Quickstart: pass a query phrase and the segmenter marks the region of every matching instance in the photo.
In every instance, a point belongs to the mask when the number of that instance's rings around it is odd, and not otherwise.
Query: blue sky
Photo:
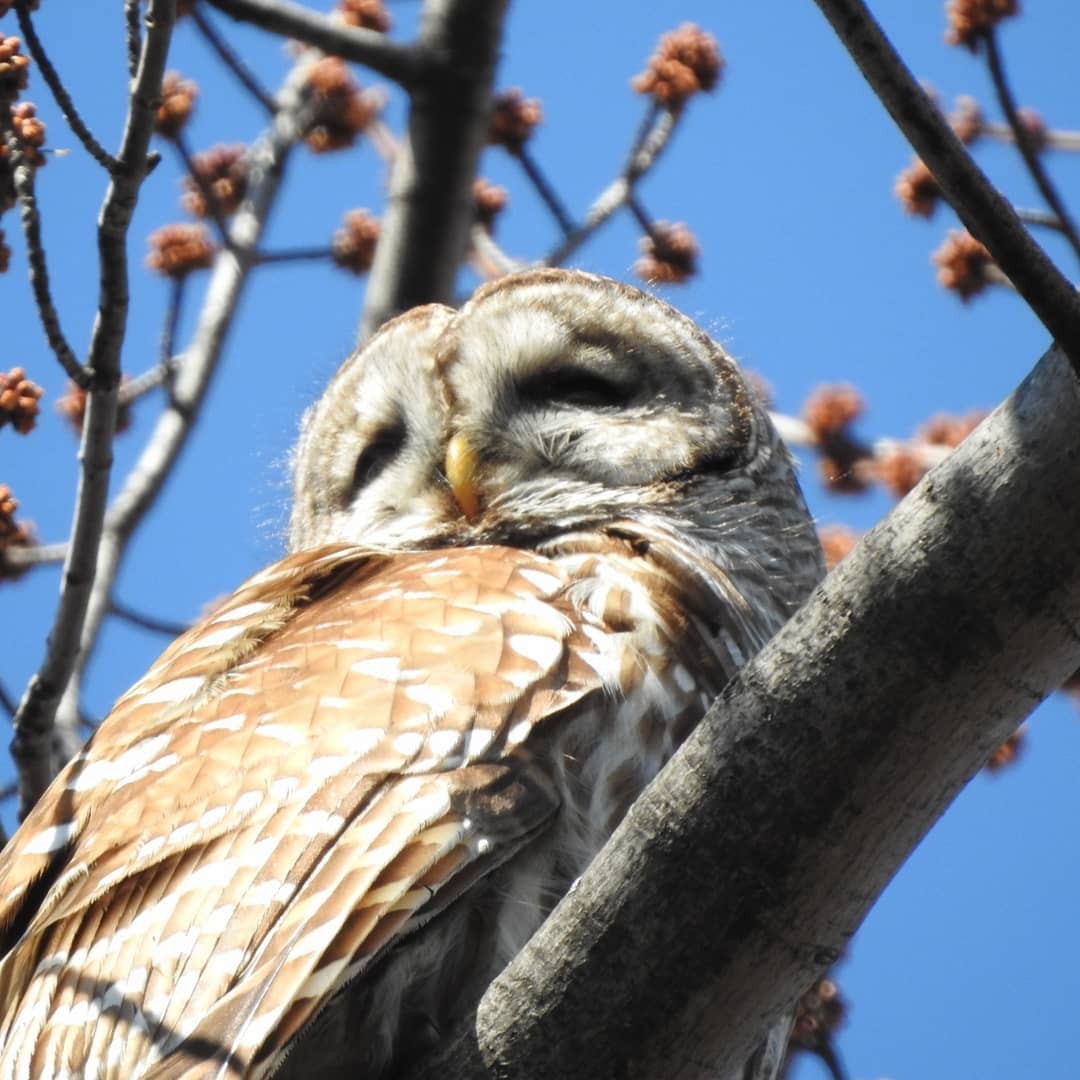
[[[664,293],[773,385],[779,408],[794,412],[818,382],[854,382],[867,398],[864,434],[906,436],[931,413],[994,406],[1019,380],[1048,345],[1045,331],[1013,296],[994,292],[966,308],[936,285],[928,256],[954,222],[943,211],[930,224],[903,216],[891,188],[911,154],[811,2],[784,4],[550,2],[512,5],[498,82],[542,98],[546,119],[531,148],[571,208],[580,212],[614,175],[644,106],[628,86],[662,31],[691,20],[715,33],[728,63],[718,93],[696,102],[668,154],[641,191],[654,217],[688,222],[702,244],[701,275]],[[853,1010],[839,1044],[853,1078],[908,1080],[1074,1075],[1076,1002],[1080,996],[1080,952],[1073,916],[1080,860],[1066,824],[1080,813],[1080,731],[1072,704],[1055,698],[1034,717],[1023,761],[1002,776],[976,778],[895,879],[857,936],[839,977]],[[287,493],[286,457],[299,416],[352,345],[364,282],[322,265],[266,268],[250,283],[199,429],[154,513],[138,530],[117,596],[158,616],[183,621],[281,552]],[[0,371],[21,363],[48,391],[42,424],[25,440],[0,432],[0,482],[10,483],[44,540],[66,536],[76,467],[74,439],[51,409],[64,384],[30,311],[14,214],[3,222],[16,257],[0,288],[5,334]],[[93,227],[105,181],[71,138],[36,78],[29,92],[49,126],[49,146],[72,148],[38,176],[52,275],[66,330],[78,352],[86,349],[97,291]],[[120,4],[44,4],[37,23],[84,115],[106,146],[117,145],[125,87]],[[370,146],[323,158],[298,153],[268,235],[270,248],[326,243],[345,209],[381,206],[384,176]],[[1045,0],[1002,29],[1006,61],[1022,102],[1038,107],[1051,126],[1077,125],[1075,59],[1080,13],[1073,0]],[[882,1],[874,9],[917,75],[932,81],[947,102],[971,92],[998,118],[981,63],[943,43],[943,5]],[[139,270],[151,230],[180,219],[176,163],[167,158],[146,185],[131,234],[133,301],[125,370],[137,375],[153,363],[167,288]],[[260,114],[212,62],[191,26],[179,27],[172,64],[203,85],[191,143],[250,141],[262,128]],[[0,676],[17,693],[41,657],[59,575],[50,569],[0,588],[7,627]],[[497,237],[513,255],[536,258],[554,243],[557,232],[511,162],[491,150],[482,171],[512,191]],[[87,686],[87,707],[100,715],[165,643],[114,622],[103,637]],[[575,259],[575,266],[630,279],[638,235],[629,219],[610,223]],[[883,494],[840,501],[822,494],[807,464],[806,491],[818,519],[867,527],[890,507]],[[288,66],[279,41],[216,21],[272,87]],[[1037,198],[1008,148],[986,145],[976,156],[1018,205],[1036,206]],[[152,429],[155,401],[147,400],[116,447],[120,477]],[[1065,194],[1080,191],[1080,164],[1057,153],[1048,161]],[[402,36],[415,22],[418,3],[390,5]],[[402,102],[393,98],[387,120],[399,128]],[[1068,274],[1076,274],[1064,249],[1050,245]],[[191,327],[200,287],[197,283],[183,325]],[[805,1063],[799,1077],[819,1076],[817,1065]]]

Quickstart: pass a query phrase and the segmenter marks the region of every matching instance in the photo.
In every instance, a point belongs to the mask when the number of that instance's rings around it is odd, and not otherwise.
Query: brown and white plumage
[[[653,298],[592,275],[541,270],[484,287],[460,312],[429,306],[395,320],[344,366],[308,419],[298,453],[290,555],[248,581],[214,614],[171,646],[64,771],[0,857],[0,1076],[383,1076],[423,1050],[519,949],[739,665],[781,625],[821,573],[817,547],[784,450],[730,360],[691,322]]]

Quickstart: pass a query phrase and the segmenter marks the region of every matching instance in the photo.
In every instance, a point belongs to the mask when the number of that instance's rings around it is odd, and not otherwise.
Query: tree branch
[[[294,66],[278,99],[280,104],[269,129],[250,151],[248,195],[234,216],[230,232],[230,247],[219,252],[192,342],[176,366],[167,409],[162,413],[142,452],[108,510],[98,553],[95,582],[80,643],[78,662],[61,705],[61,718],[66,731],[77,731],[79,685],[84,668],[98,637],[102,621],[110,610],[112,587],[124,552],[133,533],[155,501],[189,437],[212,376],[217,367],[243,289],[258,259],[257,248],[266,221],[277,197],[287,160],[306,127],[305,111],[308,106],[306,61]]]
[[[30,53],[50,90],[68,125],[90,155],[97,162],[110,174],[117,163],[92,134],[80,115],[49,58],[37,34],[27,4],[24,0],[16,5],[16,13],[21,33],[25,39]]]
[[[507,0],[426,0],[417,45],[427,55],[455,58],[452,67],[432,67],[412,89],[408,131],[394,160],[388,200],[365,300],[360,336],[365,339],[387,319],[418,304],[452,300],[455,277],[469,247],[470,231],[475,215],[471,190],[486,137],[493,79]]]
[[[424,72],[424,68],[435,65],[435,59],[424,55],[414,46],[400,44],[375,31],[350,27],[288,0],[208,0],[214,7],[236,20],[250,22],[265,30],[296,39],[326,52],[360,64],[409,89]]]
[[[1080,298],[1073,287],[1026,230],[1008,201],[996,190],[963,147],[935,105],[917,83],[861,0],[815,0],[869,83],[919,157],[927,164],[953,209],[970,232],[988,248],[997,263],[1080,372]]]
[[[725,1076],[745,1059],[770,1022],[835,959],[883,888],[950,801],[1018,723],[1080,663],[1080,567],[1074,544],[1080,524],[1080,388],[1064,355],[1055,348],[1022,386],[849,555],[772,642],[744,668],[551,917],[497,980],[447,1050],[412,1073],[410,1078],[572,1080],[635,1077],[695,1080]]]
[[[1080,259],[1080,236],[1065,204],[1043,165],[1033,136],[1025,126],[1005,74],[1004,65],[995,31],[991,26],[982,36],[992,81],[999,104],[1013,133],[1014,139],[1028,172],[1051,212],[1055,215],[1061,231],[1066,237],[1076,256]]]
[[[60,599],[42,666],[30,681],[16,716],[12,752],[18,766],[20,786],[20,815],[25,815],[51,780],[55,769],[53,738],[56,708],[77,662],[80,638],[89,603],[108,490],[120,373],[120,352],[126,328],[128,301],[126,245],[128,227],[147,168],[147,155],[175,13],[175,0],[150,0],[146,14],[147,31],[132,86],[125,129],[99,219],[98,232],[100,278],[99,301],[86,367],[90,379],[87,408],[79,454],[80,473],[71,538],[66,557]]]

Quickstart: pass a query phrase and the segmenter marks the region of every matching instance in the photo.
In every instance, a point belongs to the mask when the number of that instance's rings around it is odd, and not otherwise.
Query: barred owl
[[[736,670],[798,606],[821,574],[820,553],[784,448],[732,361],[692,322],[655,298],[608,280],[576,272],[533,271],[485,286],[458,312],[432,305],[397,318],[347,361],[309,415],[298,447],[289,555],[250,579],[207,619],[177,640],[125,696],[41,800],[0,858],[0,1076],[21,1077],[391,1076],[440,1038],[520,948]]]

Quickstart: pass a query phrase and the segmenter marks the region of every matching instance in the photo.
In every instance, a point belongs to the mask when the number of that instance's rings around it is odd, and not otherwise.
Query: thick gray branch
[[[1080,388],[1064,355],[1053,349],[1013,396],[861,543],[732,685],[670,765],[640,799],[604,851],[521,954],[487,991],[477,1013],[445,1055],[412,1077],[589,1080],[629,1077],[702,1080],[723,1075],[746,1056],[769,1022],[837,956],[893,873],[989,754],[1037,703],[1080,665],[1080,499]]]
[[[427,55],[453,59],[453,63],[430,67],[412,89],[408,130],[393,168],[388,204],[365,299],[361,338],[367,337],[387,319],[418,304],[452,300],[455,277],[466,255],[475,214],[472,191],[479,156],[487,136],[492,86],[506,0],[426,0],[417,43]]]

